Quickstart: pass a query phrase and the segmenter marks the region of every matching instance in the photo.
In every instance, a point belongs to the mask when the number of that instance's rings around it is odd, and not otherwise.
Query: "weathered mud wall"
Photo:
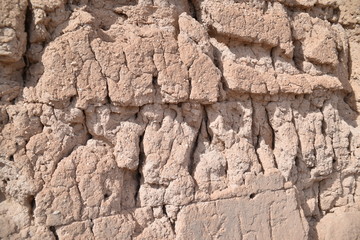
[[[357,111],[360,107],[360,1],[356,0],[178,0],[28,0],[0,0],[0,239],[353,239],[360,234],[360,122]]]

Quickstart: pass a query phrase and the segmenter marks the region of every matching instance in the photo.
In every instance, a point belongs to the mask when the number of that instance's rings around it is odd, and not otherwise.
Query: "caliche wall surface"
[[[0,0],[0,239],[247,239],[360,239],[360,84],[360,1],[356,0],[32,0]]]

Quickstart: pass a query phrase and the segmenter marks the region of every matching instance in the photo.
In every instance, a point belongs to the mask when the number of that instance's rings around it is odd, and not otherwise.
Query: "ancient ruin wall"
[[[47,0],[0,0],[0,239],[280,239],[355,239],[360,233],[360,118],[360,0]]]

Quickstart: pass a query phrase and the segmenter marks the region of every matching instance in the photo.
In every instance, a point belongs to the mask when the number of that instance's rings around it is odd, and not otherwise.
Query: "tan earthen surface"
[[[263,239],[360,239],[360,41],[360,0],[184,0],[0,0],[0,239]]]

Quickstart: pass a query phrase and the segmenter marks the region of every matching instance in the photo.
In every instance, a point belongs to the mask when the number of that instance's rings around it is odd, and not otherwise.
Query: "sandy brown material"
[[[360,2],[356,0],[151,0],[17,0],[1,0],[0,8],[0,239],[195,239],[360,239],[360,117]]]

